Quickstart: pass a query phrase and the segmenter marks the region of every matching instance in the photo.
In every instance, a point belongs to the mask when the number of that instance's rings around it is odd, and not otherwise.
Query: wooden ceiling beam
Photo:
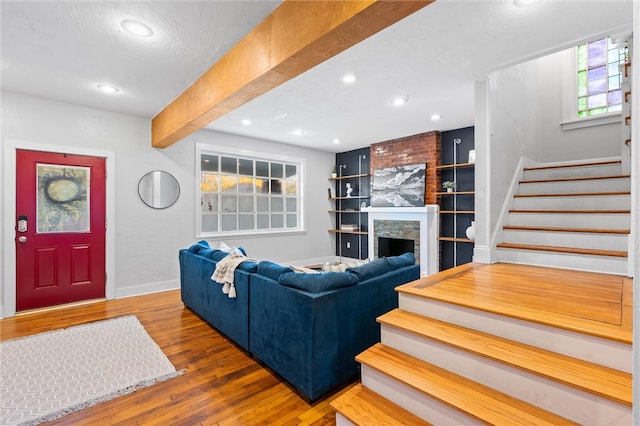
[[[286,0],[184,92],[152,119],[152,147],[165,148],[207,125],[219,117],[319,64],[429,4],[436,0],[408,1],[374,0],[354,1],[350,0],[306,1]]]

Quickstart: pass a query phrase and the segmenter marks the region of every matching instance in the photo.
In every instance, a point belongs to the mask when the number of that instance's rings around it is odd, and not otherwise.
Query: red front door
[[[16,307],[17,311],[105,297],[105,246],[106,162],[104,158],[21,150],[16,151]]]

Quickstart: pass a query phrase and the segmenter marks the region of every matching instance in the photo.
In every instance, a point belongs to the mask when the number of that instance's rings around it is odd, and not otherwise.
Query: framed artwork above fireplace
[[[371,187],[372,191],[371,196],[371,206],[376,207],[420,207],[425,205],[426,164],[419,164],[407,165],[378,169],[374,170],[373,178]]]

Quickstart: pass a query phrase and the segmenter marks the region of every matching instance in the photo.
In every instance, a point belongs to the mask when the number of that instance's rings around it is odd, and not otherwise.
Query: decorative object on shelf
[[[371,199],[371,206],[376,207],[419,207],[424,206],[426,174],[426,164],[414,164],[378,169],[374,170]]]
[[[328,198],[330,199],[334,198],[333,195],[333,191],[331,187],[329,187],[328,190]]]
[[[346,197],[349,198],[350,198],[353,191],[353,189],[350,183],[346,183]]]
[[[358,224],[341,224],[340,229],[341,230],[343,231],[356,232],[360,229]]]
[[[475,163],[476,154],[475,153],[475,149],[473,150],[469,150],[468,159],[468,163],[473,164]]]
[[[337,176],[337,167],[335,164],[332,169],[331,176],[331,177],[335,179]]]
[[[455,181],[446,181],[442,183],[442,187],[448,192],[453,192],[454,188],[455,190],[456,185]]]
[[[361,206],[361,210],[362,209],[366,208],[367,206],[366,202],[363,201],[361,204],[360,208]]]
[[[468,239],[472,241],[474,241],[475,237],[475,221],[471,221],[471,225],[465,230],[465,233]]]

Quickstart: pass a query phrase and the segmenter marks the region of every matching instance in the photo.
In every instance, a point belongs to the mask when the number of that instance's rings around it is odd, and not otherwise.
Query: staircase
[[[524,307],[520,308],[496,300],[506,300],[501,288],[492,288],[492,298],[482,297],[483,288],[482,277],[492,273],[495,278],[511,274],[500,265],[481,265],[472,263],[448,270],[399,287],[399,308],[380,317],[381,342],[356,357],[362,366],[361,383],[332,402],[338,425],[462,425],[483,424],[506,425],[567,425],[571,424],[614,425],[632,424],[632,370],[631,325],[621,329],[593,321],[592,329],[579,331],[584,325],[579,318]],[[622,306],[631,307],[631,280],[623,277],[606,276],[615,285],[616,279],[626,283]],[[545,287],[553,280],[561,281],[561,272],[554,271],[557,275],[539,285]],[[536,291],[538,283],[531,282],[523,291]],[[582,275],[572,278],[579,293]],[[449,288],[439,286],[447,280],[457,280]],[[558,318],[568,327],[553,325]],[[525,269],[525,274],[545,273]],[[512,265],[508,267],[535,268],[527,266]]]
[[[611,160],[543,165],[525,168],[503,230],[502,242],[497,245],[497,260],[504,262],[530,264],[616,274],[627,274],[628,237],[630,230],[630,176],[621,174],[621,160]]]

